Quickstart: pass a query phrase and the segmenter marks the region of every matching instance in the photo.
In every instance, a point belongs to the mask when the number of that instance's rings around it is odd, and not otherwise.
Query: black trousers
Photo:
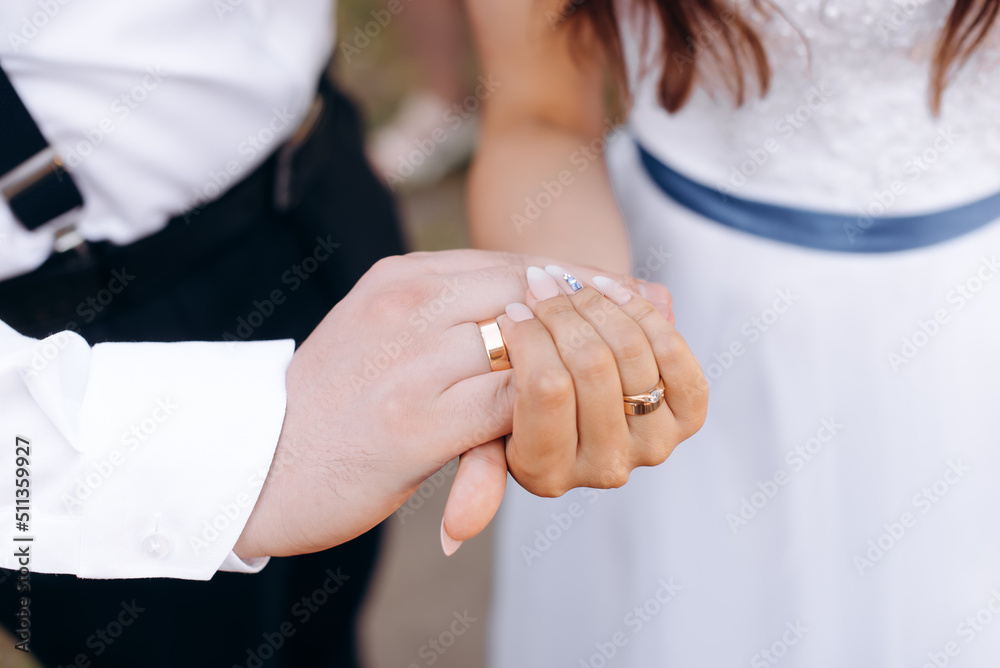
[[[325,108],[305,145],[293,156],[290,183],[275,157],[218,201],[171,221],[157,263],[167,265],[169,280],[144,281],[144,266],[125,267],[136,279],[106,306],[74,309],[70,315],[87,341],[162,341],[294,338],[299,344],[376,260],[403,250],[392,199],[370,171],[363,156],[359,121],[354,107],[329,84],[322,85]],[[231,668],[358,665],[354,636],[355,617],[369,581],[379,542],[377,529],[355,540],[322,553],[274,560],[257,575],[217,573],[209,583],[162,579],[102,581],[32,574],[32,650],[46,666],[185,667]],[[0,284],[0,317],[30,336],[43,336],[66,327],[67,317],[58,308],[59,278],[31,275]],[[239,232],[209,252],[183,240],[187,229],[211,230],[211,226],[229,226]],[[0,621],[9,626],[13,620],[14,578],[7,573],[0,590],[7,612]],[[276,288],[287,298],[267,318],[254,317]],[[281,182],[291,202],[277,207],[269,184]],[[317,261],[313,252],[321,243],[326,250],[337,244],[327,260]],[[158,245],[161,234],[142,243]],[[102,271],[116,270],[111,259]],[[154,272],[163,277],[165,265]]]

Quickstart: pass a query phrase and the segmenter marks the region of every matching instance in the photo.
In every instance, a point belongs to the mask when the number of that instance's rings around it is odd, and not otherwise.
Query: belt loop
[[[56,231],[53,240],[53,252],[57,254],[62,254],[72,252],[76,252],[82,260],[90,260],[90,248],[88,242],[79,231],[74,223],[70,223]]]
[[[312,135],[324,111],[325,102],[321,91],[315,97],[302,123],[288,141],[278,150],[276,158],[274,193],[274,205],[276,210],[281,213],[285,213],[298,203],[298,193],[295,193],[295,179],[294,159],[297,153]]]

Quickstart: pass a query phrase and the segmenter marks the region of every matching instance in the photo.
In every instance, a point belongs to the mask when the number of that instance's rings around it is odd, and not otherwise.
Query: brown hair
[[[760,95],[767,93],[771,71],[763,43],[746,19],[722,0],[632,0],[637,10],[658,21],[664,39],[659,51],[663,69],[659,85],[659,101],[668,112],[676,112],[686,104],[695,86],[697,75],[710,73],[732,93],[737,106],[745,101],[750,86]],[[984,41],[1000,10],[1000,0],[956,0],[937,44],[930,71],[930,106],[935,115],[939,114],[943,92],[950,80]],[[577,30],[585,25],[603,48],[619,84],[625,90],[627,85],[620,30],[613,0],[568,0],[562,14]],[[768,0],[748,0],[756,9],[777,11]]]

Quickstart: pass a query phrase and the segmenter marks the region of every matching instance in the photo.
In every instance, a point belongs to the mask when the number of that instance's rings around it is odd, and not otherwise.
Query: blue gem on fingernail
[[[572,275],[568,273],[563,273],[563,278],[568,284],[573,291],[573,292],[577,292],[583,288],[582,284]]]

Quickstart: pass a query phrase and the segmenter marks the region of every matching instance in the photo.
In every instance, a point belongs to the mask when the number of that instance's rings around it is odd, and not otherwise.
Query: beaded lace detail
[[[627,50],[637,98],[633,122],[640,138],[648,138],[661,155],[692,175],[742,195],[854,211],[898,190],[884,214],[948,206],[1000,191],[1000,55],[995,31],[946,89],[941,118],[932,117],[929,104],[930,64],[936,43],[951,7],[950,0],[774,0],[779,11],[756,11],[745,0],[739,5],[762,38],[773,70],[770,93],[736,108],[724,93],[700,89],[682,111],[670,117],[656,103],[657,70],[647,68],[640,81],[635,39]]]

